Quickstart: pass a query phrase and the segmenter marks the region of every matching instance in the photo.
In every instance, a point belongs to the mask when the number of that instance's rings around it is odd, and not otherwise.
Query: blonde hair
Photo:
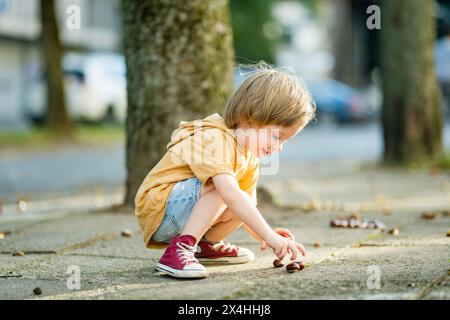
[[[236,90],[227,103],[223,115],[227,126],[233,129],[242,124],[254,126],[277,125],[286,127],[298,124],[302,121],[306,121],[305,125],[311,120],[315,118],[316,107],[306,86],[301,79],[291,72],[273,67],[261,61],[256,67],[250,67],[251,76],[246,79]]]

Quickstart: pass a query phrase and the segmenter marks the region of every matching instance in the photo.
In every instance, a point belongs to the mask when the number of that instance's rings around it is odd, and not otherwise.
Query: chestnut
[[[358,227],[359,223],[358,220],[354,219],[355,218],[350,218],[348,221],[349,226],[350,228],[354,228]]]
[[[18,250],[12,253],[14,254],[11,255],[16,256],[23,256],[26,254],[22,251]]]
[[[125,229],[121,231],[121,236],[124,237],[130,237],[132,236],[132,232],[128,229]]]
[[[375,229],[385,230],[386,229],[386,225],[380,221],[376,220],[375,223]]]
[[[285,265],[283,263],[281,260],[277,259],[276,258],[273,262],[273,265],[275,268],[279,268]]]
[[[286,266],[286,270],[290,273],[292,273],[303,270],[305,267],[305,263],[302,261],[295,261],[297,262],[293,262],[287,265]]]
[[[359,224],[359,228],[366,229],[368,225],[369,224],[365,221],[361,221]]]
[[[368,221],[367,224],[367,228],[370,229],[376,229],[376,223],[373,221]]]
[[[330,222],[330,226],[333,227],[340,227],[341,225],[341,220],[337,219],[332,220]]]
[[[298,263],[297,262],[293,262],[286,265],[286,269],[289,273],[293,273],[299,271],[300,271],[300,267]]]
[[[37,287],[35,289],[34,287],[33,293],[36,295],[41,295],[42,293],[42,292],[41,288]]]

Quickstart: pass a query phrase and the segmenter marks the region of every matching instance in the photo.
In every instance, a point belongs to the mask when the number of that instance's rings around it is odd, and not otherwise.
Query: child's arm
[[[234,177],[228,174],[217,174],[212,179],[216,189],[224,202],[238,217],[246,225],[251,229],[263,240],[274,250],[276,255],[281,259],[289,252],[292,260],[297,259],[297,252],[300,251],[305,256],[305,252],[303,246],[279,235],[270,227],[258,210],[252,203],[250,197],[245,192],[241,190],[238,183]]]
[[[251,236],[257,240],[257,241],[261,243],[265,241],[260,237],[248,226],[244,223],[243,226]]]
[[[265,250],[267,247],[267,245],[264,240],[259,237],[250,227],[245,224],[243,224],[243,226],[251,236],[253,236],[261,245],[261,250]],[[273,228],[274,231],[280,235],[291,240],[295,241],[295,237],[294,236],[288,229],[280,228]]]

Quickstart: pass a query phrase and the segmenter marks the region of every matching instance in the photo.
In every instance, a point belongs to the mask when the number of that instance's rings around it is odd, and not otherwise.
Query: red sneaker
[[[192,235],[183,235],[174,237],[157,264],[155,269],[157,270],[171,276],[179,278],[202,278],[207,277],[208,273],[204,266],[200,264],[194,256],[196,240]]]
[[[253,252],[248,249],[239,247],[226,243],[222,241],[214,243],[209,242],[204,240],[200,240],[197,246],[197,251],[195,255],[199,262],[205,263],[224,264],[237,264],[246,263],[255,260],[255,256]]]

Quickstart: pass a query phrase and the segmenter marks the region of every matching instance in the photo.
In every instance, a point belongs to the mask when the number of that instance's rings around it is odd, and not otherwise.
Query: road
[[[0,154],[0,198],[7,203],[13,203],[19,198],[24,196],[30,199],[52,198],[77,194],[107,193],[122,188],[126,175],[124,145],[117,146],[102,149],[84,148],[36,152],[23,152]],[[314,162],[335,161],[339,159],[348,159],[366,161],[380,159],[382,152],[382,136],[380,126],[376,123],[339,126],[329,123],[313,124],[312,124],[285,145],[283,151],[280,155],[280,166],[287,164],[301,164]],[[444,141],[446,150],[450,150],[450,125],[447,124],[444,131]]]

